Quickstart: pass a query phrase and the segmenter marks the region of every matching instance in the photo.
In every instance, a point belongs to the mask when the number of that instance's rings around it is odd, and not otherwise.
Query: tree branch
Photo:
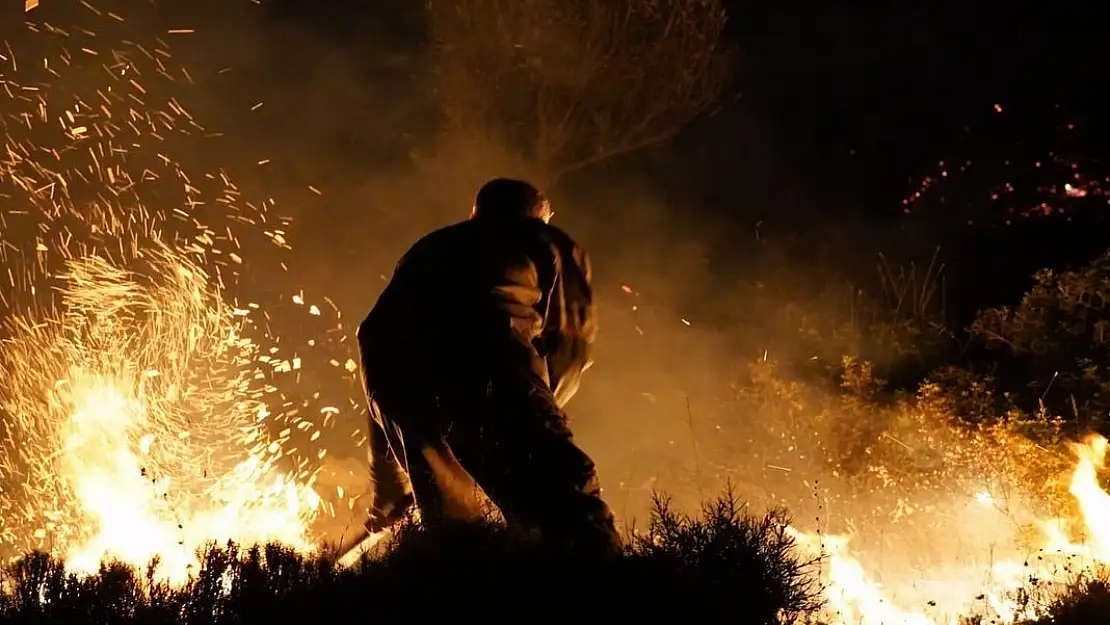
[[[726,19],[720,0],[428,0],[432,37],[437,43],[433,58],[448,132],[469,136],[494,137],[506,143],[503,151],[522,155],[555,179],[586,166],[664,141],[716,103],[728,85],[733,57],[718,45]]]

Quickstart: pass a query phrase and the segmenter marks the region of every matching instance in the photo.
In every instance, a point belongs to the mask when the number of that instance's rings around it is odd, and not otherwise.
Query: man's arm
[[[591,364],[592,347],[597,333],[597,321],[592,295],[592,276],[590,259],[587,254],[562,232],[553,228],[547,231],[547,243],[534,249],[508,267],[500,286],[495,289],[501,309],[508,314],[518,340],[534,354],[532,369],[547,382],[558,406],[563,407],[577,391],[582,374]]]
[[[507,314],[514,336],[519,344],[519,355],[528,361],[528,366],[536,377],[548,384],[550,380],[545,361],[536,350],[536,341],[540,336],[544,328],[544,318],[541,311],[545,297],[544,280],[535,262],[530,258],[522,257],[508,267],[502,277],[501,283],[493,289],[500,309]]]
[[[547,359],[553,392],[560,407],[565,406],[577,392],[584,371],[592,365],[592,352],[597,333],[597,316],[592,294],[592,269],[589,257],[583,249],[575,245],[568,254],[562,256],[560,271],[552,296],[547,324]]]

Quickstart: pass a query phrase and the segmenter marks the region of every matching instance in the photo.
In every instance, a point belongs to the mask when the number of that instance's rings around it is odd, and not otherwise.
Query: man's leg
[[[482,517],[481,490],[474,478],[464,469],[443,437],[438,432],[440,428],[431,427],[428,415],[409,413],[399,406],[389,405],[388,411],[382,412],[380,402],[376,402],[378,419],[373,419],[392,456],[397,460],[391,465],[407,474],[410,489],[406,493],[407,503],[411,505],[413,498],[420,511],[423,523],[428,526],[447,521],[476,521]],[[390,465],[387,461],[381,461],[387,472]]]
[[[482,522],[485,518],[483,504],[484,494],[476,481],[458,460],[453,451],[444,438],[423,445],[420,452],[430,486],[429,490],[434,491],[435,505],[426,505],[418,498],[418,503],[423,514],[427,509],[428,513],[424,518],[425,527],[444,522]]]
[[[491,385],[488,408],[480,428],[460,428],[449,437],[462,457],[463,464],[471,469],[486,492],[502,511],[510,524],[539,532],[544,540],[569,544],[591,553],[614,554],[621,551],[621,542],[610,507],[603,501],[594,462],[574,441],[565,416],[557,406],[550,390],[538,379],[528,381],[529,389],[523,391],[519,379],[514,383],[508,380]]]
[[[392,423],[387,422],[376,401],[371,400],[369,408],[369,446],[368,450],[371,478],[373,484],[372,501],[367,529],[373,533],[389,527],[404,517],[413,504],[413,485],[407,472],[402,465],[404,458],[399,456],[400,450],[393,442],[386,430],[394,427]]]

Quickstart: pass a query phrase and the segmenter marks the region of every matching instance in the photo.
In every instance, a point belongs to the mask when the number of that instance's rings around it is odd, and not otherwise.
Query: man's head
[[[522,180],[503,178],[496,178],[485,183],[478,191],[471,214],[471,219],[494,219],[498,220],[532,218],[549,222],[553,213],[549,202],[539,190],[529,183]]]

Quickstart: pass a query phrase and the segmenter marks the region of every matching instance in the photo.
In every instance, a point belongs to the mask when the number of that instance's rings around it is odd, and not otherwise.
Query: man
[[[426,525],[449,520],[477,520],[482,514],[481,491],[500,508],[508,524],[537,534],[544,540],[594,552],[619,553],[620,542],[609,507],[602,499],[593,460],[575,445],[562,408],[577,390],[582,373],[591,364],[590,352],[596,333],[589,259],[567,234],[548,223],[553,213],[545,197],[527,181],[499,178],[480,188],[469,220],[433,232],[416,243],[401,259],[389,284],[359,328],[358,339],[371,416],[370,457],[375,486],[368,531],[389,528],[416,502]]]

